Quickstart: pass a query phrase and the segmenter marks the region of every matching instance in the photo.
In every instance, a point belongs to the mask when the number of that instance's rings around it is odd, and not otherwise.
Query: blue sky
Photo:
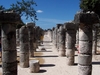
[[[37,6],[34,6],[34,7],[37,12],[37,18],[40,20],[36,21],[36,25],[42,27],[40,28],[46,29],[51,28],[56,26],[56,24],[61,23],[62,24],[68,21],[72,21],[74,18],[74,14],[75,16],[76,12],[80,10],[79,5],[80,0],[34,0],[37,4]],[[16,0],[8,0],[10,1],[4,0],[0,0],[0,5],[2,5],[7,8],[11,7],[10,6],[10,4],[15,3],[16,3]],[[32,21],[30,20],[25,20],[25,19],[23,16],[22,19],[25,23],[30,22]],[[17,0],[19,1],[21,0]]]

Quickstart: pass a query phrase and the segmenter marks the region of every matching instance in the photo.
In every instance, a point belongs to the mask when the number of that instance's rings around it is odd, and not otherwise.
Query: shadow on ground
[[[100,62],[92,62],[92,65],[100,65]]]
[[[39,73],[41,73],[48,72],[46,70],[40,69]]]
[[[40,64],[40,67],[54,67],[56,65],[52,64]]]
[[[53,52],[51,51],[42,50],[40,51],[35,51],[38,52]]]
[[[2,67],[2,65],[0,63],[0,67]]]
[[[59,57],[55,55],[49,55],[47,56],[33,56],[36,57]]]

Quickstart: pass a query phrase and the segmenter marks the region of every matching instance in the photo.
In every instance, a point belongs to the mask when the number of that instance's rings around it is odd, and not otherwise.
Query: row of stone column
[[[10,11],[12,12],[8,11],[10,12],[5,12],[1,11],[0,13],[1,33],[2,31],[1,37],[2,45],[1,43],[2,47],[2,72],[3,70],[2,74],[5,75],[17,75],[17,53],[16,46],[19,45],[20,45],[20,63],[21,67],[28,67],[29,65],[29,53],[30,51],[30,56],[34,56],[33,50],[35,47],[34,48],[33,44],[36,40],[37,42],[40,38],[40,34],[42,30],[43,31],[40,27],[36,26],[38,27],[35,27],[35,31],[37,32],[34,33],[34,29],[30,28],[35,26],[33,25],[35,24],[29,23],[28,22],[26,26],[22,26],[19,31],[18,29],[16,30],[17,23],[18,24],[19,24],[21,19],[20,20],[20,16],[14,12]],[[34,34],[36,33],[39,33],[36,35]],[[17,31],[17,35],[16,33]],[[37,37],[34,37],[35,36]],[[34,41],[33,40],[34,38]]]
[[[99,19],[98,15],[93,12],[81,12],[77,14],[76,14],[73,22],[69,22],[62,24],[57,24],[57,26],[55,27],[53,27],[52,32],[53,33],[52,36],[52,40],[54,48],[53,49],[57,50],[59,54],[59,56],[65,56],[66,54],[67,60],[67,64],[69,65],[73,65],[74,63],[74,57],[75,51],[75,47],[77,47],[78,51],[78,64],[79,74],[77,75],[91,75],[92,71],[92,54],[96,54],[97,40],[97,26],[99,26]]]
[[[38,42],[36,42],[40,40],[40,37],[41,31],[38,31],[41,29],[39,28],[40,27],[36,28],[34,23],[27,23],[26,25],[21,27],[19,30],[19,35],[20,49],[20,66],[24,68],[29,67],[29,57],[34,57],[34,52],[35,52],[38,45]],[[39,29],[37,30],[35,29]]]
[[[96,53],[96,49],[94,48],[96,48],[96,44],[95,43],[97,38],[96,37],[96,29],[94,28],[96,24],[97,25],[99,23],[99,19],[98,15],[93,12],[79,12],[81,13],[77,13],[75,16],[75,20],[74,18],[75,22],[75,23],[79,24],[79,47],[78,62],[78,75],[91,75],[92,73],[92,53],[95,54]]]

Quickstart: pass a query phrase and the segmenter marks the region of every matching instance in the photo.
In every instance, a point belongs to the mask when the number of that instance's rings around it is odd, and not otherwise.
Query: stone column
[[[37,45],[37,39],[35,38],[37,38],[36,34],[37,34],[36,30],[36,26],[34,26],[34,37],[33,41],[34,51],[36,51]]]
[[[91,75],[92,73],[92,36],[93,38],[92,30],[93,24],[98,23],[99,22],[99,18],[98,17],[95,13],[91,12],[85,12],[87,13],[83,12],[79,12],[81,13],[77,13],[75,16],[75,23],[78,23],[79,25],[79,47],[78,62],[78,75]]]
[[[54,31],[55,27],[53,27],[52,30],[52,42],[54,46]]]
[[[35,28],[35,34],[36,38],[35,36],[36,42],[36,46],[38,49],[40,37],[39,34],[39,28],[41,27],[37,26]]]
[[[1,13],[0,11],[0,22],[2,26],[1,25],[2,37],[1,35],[2,39],[2,72],[3,70],[2,75],[17,75],[17,58],[16,43],[16,26],[17,24],[20,20],[20,16],[17,14],[11,11],[12,12],[8,11],[10,12],[3,12]]]
[[[53,33],[53,49],[56,50],[56,28],[55,26]]]
[[[57,27],[55,27],[54,34],[54,49],[57,50],[57,45],[56,40],[57,42]]]
[[[52,32],[51,29],[48,29],[47,31],[49,39],[49,41],[52,41],[52,38],[51,40],[52,34],[51,36]]]
[[[16,45],[19,46],[20,45],[19,42],[19,29],[16,29]]]
[[[57,27],[56,34],[56,47],[58,51],[59,48],[59,27],[63,24],[57,24],[56,29]]]
[[[92,40],[93,44],[92,49],[92,54],[95,55],[97,50],[97,29],[98,31],[97,27],[98,28],[100,24],[98,23],[97,23],[93,25],[93,42]]]
[[[78,29],[76,31],[76,44],[75,45],[77,51],[79,47],[79,26]]]
[[[20,29],[19,34],[20,32],[20,65],[22,68],[26,68],[29,67],[29,41],[28,30],[26,26],[22,26]]]
[[[76,36],[76,24],[75,24],[72,22],[71,22],[64,23],[65,26],[67,30],[66,31],[66,37],[67,35],[66,40],[66,51],[67,61],[67,65],[74,65],[74,58],[75,50]]]
[[[59,29],[59,40],[58,38],[59,42],[59,49],[58,50],[59,56],[65,56],[65,37],[63,25],[61,25]]]
[[[32,28],[36,25],[33,23],[27,23],[26,25],[28,29],[29,39],[29,56],[32,57],[34,56],[34,46],[33,45],[34,35],[33,31],[34,33],[34,28]]]

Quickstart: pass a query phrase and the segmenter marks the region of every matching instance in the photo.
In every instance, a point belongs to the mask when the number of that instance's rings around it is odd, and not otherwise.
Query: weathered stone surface
[[[59,52],[59,56],[66,56],[65,55],[65,33],[63,27],[64,26],[60,26],[58,34],[59,39],[58,37],[59,42],[58,40],[58,45],[59,49],[58,47]],[[61,54],[62,55],[60,55],[60,54]]]
[[[72,66],[70,65],[74,65],[74,56],[70,57],[65,58],[67,59],[67,63],[66,61],[67,65]]]
[[[87,66],[92,64],[92,55],[80,54],[78,56],[78,64],[82,65],[83,66]]]
[[[20,21],[20,15],[15,13],[16,12],[10,12],[12,11],[8,12],[0,12],[0,22],[2,26],[1,25],[2,39],[2,59],[3,57],[2,63],[2,67],[3,75],[13,75],[11,74],[16,75],[17,75],[17,58],[16,43],[16,23],[17,25]],[[12,52],[12,56],[11,54]]]
[[[78,73],[79,71],[78,75],[91,75],[92,73],[92,62],[91,64],[92,60],[92,39],[93,35],[92,32],[93,24],[98,23],[99,23],[99,19],[98,15],[93,12],[87,11],[89,12],[80,12],[75,15],[74,20],[75,23],[79,24],[79,48],[78,63]]]
[[[86,24],[91,25],[95,23],[98,23],[99,22],[99,18],[97,14],[92,11],[93,12],[88,11],[86,12],[80,11],[82,12],[77,12],[79,13],[75,14],[74,18],[74,22],[78,24],[81,23],[82,23]]]
[[[16,47],[16,31],[15,30],[16,30],[16,27],[15,26],[9,25],[8,24],[5,24],[2,26],[2,37],[3,39],[2,40],[3,42],[2,45],[4,45],[2,47],[3,50],[15,50]],[[6,26],[8,26],[6,27]],[[7,28],[8,27],[8,29]],[[15,45],[14,44],[15,43]],[[12,28],[12,29],[11,29]],[[10,29],[11,29],[11,30]]]
[[[93,41],[92,50],[92,54],[95,55],[97,50],[97,40],[98,28],[100,27],[98,27],[100,24],[98,23],[97,23],[93,25],[93,32],[92,30],[93,34],[93,38],[92,43]]]
[[[33,44],[34,38],[34,28],[35,24],[33,23],[27,23],[26,25],[28,29],[29,41],[29,53],[30,57],[34,56],[34,48]]]
[[[20,56],[20,65],[22,68],[26,68],[29,67],[29,53],[21,53]]]
[[[79,39],[80,41],[84,41],[87,40],[92,41],[92,36],[91,38],[92,34],[92,30],[88,28],[88,25],[86,28],[86,26],[82,29],[83,30],[79,29]],[[91,33],[90,34],[90,32],[91,32]]]
[[[19,42],[19,29],[16,29],[16,45],[19,46],[20,45]]]
[[[3,75],[17,75],[17,60],[16,62],[8,63],[3,62],[2,66],[3,68]]]
[[[80,46],[79,47],[79,52],[83,54],[85,53],[90,54],[92,53],[92,41],[79,41]]]
[[[21,43],[20,46],[20,53],[29,53],[29,43],[28,42],[26,43]],[[28,39],[28,38],[27,37],[27,39]]]
[[[11,51],[2,51],[3,55],[2,57],[2,61],[5,62],[12,63],[10,62],[16,61],[17,51],[15,50]]]
[[[22,26],[20,29],[20,65],[22,68],[26,68],[29,67],[29,41],[28,30],[26,26]]]
[[[75,52],[74,49],[67,49],[66,52],[66,56],[68,57],[71,56],[69,57],[74,56]]]
[[[64,23],[64,28],[71,29],[76,29],[77,26],[76,25],[74,22],[68,22]]]
[[[65,44],[66,50],[67,62],[68,60],[67,64],[70,65],[74,65],[74,54],[75,50],[76,36],[76,24],[73,22],[66,22],[68,23],[64,23],[64,25],[66,33],[65,32],[66,36],[66,43]],[[72,51],[69,51],[70,50]]]
[[[20,15],[19,17],[19,14],[14,13],[16,12],[10,11],[6,12],[2,11],[4,12],[0,12],[0,22],[5,23],[15,23],[13,24],[18,23],[21,21]]]
[[[31,73],[35,73],[39,72],[40,68],[39,64],[39,60],[31,60],[30,63],[30,67],[29,68]]]
[[[2,67],[4,68],[3,71],[7,73],[8,72],[12,73],[10,72],[17,70],[17,61],[14,62],[10,63],[3,62]]]
[[[92,73],[92,65],[86,66],[78,65],[78,75],[91,75]]]

